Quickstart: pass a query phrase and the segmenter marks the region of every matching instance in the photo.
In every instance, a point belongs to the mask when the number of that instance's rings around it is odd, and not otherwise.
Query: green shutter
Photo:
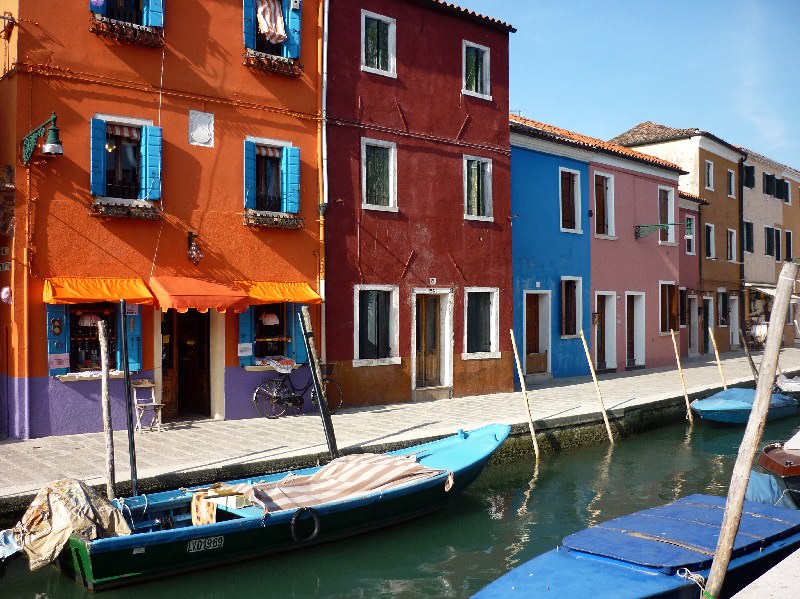
[[[140,173],[141,185],[138,199],[153,200],[161,200],[162,139],[162,131],[160,127],[152,126],[144,126],[142,129],[140,146],[141,150]]]
[[[70,349],[69,344],[69,310],[67,305],[59,304],[46,304],[47,323],[48,355],[69,354]],[[70,368],[48,368],[49,376],[54,376],[68,373]]]
[[[296,59],[300,58],[301,34],[301,0],[283,0],[283,11],[285,30],[287,37],[283,44],[283,54],[285,58]]]
[[[301,311],[303,304],[293,303],[288,303],[286,306],[286,315],[289,320],[287,324],[287,332],[291,338],[291,346],[289,350],[290,357],[297,363],[308,363],[308,358],[307,351],[300,323]]]
[[[90,191],[93,196],[104,196],[106,193],[106,167],[105,163],[106,153],[105,147],[106,141],[106,123],[104,120],[91,118],[90,143]]]
[[[239,362],[241,367],[250,366],[254,365],[254,358],[253,354],[254,346],[254,313],[253,308],[251,305],[247,310],[239,314],[239,344],[249,344],[251,348],[251,356],[239,356]]]
[[[106,14],[106,0],[90,0],[89,4],[90,12],[103,16],[107,15]]]
[[[299,213],[300,193],[300,152],[298,147],[283,147],[281,154],[281,211],[294,214]]]
[[[244,44],[245,48],[254,49],[256,46],[256,31],[255,14],[256,16],[255,0],[243,0],[243,30]]]
[[[255,209],[256,205],[256,146],[255,142],[249,141],[244,141],[243,167],[244,185],[244,205],[245,209]]]
[[[163,27],[163,0],[144,0],[143,13],[144,26],[157,27]]]

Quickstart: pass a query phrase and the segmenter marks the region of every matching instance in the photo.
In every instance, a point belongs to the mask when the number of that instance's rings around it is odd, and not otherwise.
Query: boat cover
[[[737,410],[742,409],[751,410],[755,399],[755,389],[734,387],[714,394],[706,398],[694,400],[691,405],[695,410],[702,411],[733,410]],[[775,408],[799,405],[798,400],[784,395],[773,393],[770,398],[769,408]]]
[[[567,549],[613,559],[658,570],[670,574],[683,567],[695,571],[709,568],[716,548],[725,506],[725,498],[702,495],[693,495],[672,503],[624,516],[565,537],[563,544]],[[731,559],[758,550],[763,546],[800,531],[800,511],[750,502],[746,502]]]
[[[29,558],[30,570],[35,571],[54,561],[73,532],[88,540],[105,537],[129,535],[131,531],[121,511],[105,498],[81,481],[74,479],[63,479],[49,484],[41,489],[20,521],[13,529],[18,542]]]
[[[267,512],[271,512],[355,499],[376,492],[384,492],[397,487],[425,480],[448,472],[427,467],[417,462],[414,455],[406,456],[395,456],[380,454],[355,454],[336,458],[311,475],[299,475],[289,474],[279,481],[252,485],[247,484],[218,487],[220,491],[243,493],[249,500],[263,508]],[[448,477],[445,486],[447,491],[452,485],[452,477]]]
[[[785,442],[783,446],[784,450],[791,451],[795,451],[800,450],[800,431],[798,431],[789,439]]]
[[[776,385],[780,388],[782,392],[787,393],[800,393],[800,377],[789,378],[782,374],[780,374],[776,380]]]
[[[781,478],[773,476],[770,474],[754,471],[751,471],[746,492],[745,499],[756,502],[775,506],[779,505],[788,509],[798,509],[793,501],[785,483]]]

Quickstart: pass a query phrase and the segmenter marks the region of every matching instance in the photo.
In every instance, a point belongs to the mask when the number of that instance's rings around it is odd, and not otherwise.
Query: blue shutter
[[[163,27],[163,0],[145,0],[143,8],[144,18],[144,25],[152,27]]]
[[[104,16],[106,15],[106,0],[90,0],[89,5],[90,11],[96,14]]]
[[[251,305],[246,311],[239,314],[239,344],[249,343],[254,350],[254,311]],[[254,365],[254,357],[251,352],[251,356],[240,356],[239,361],[241,367]]]
[[[243,22],[244,44],[245,48],[255,49],[256,44],[256,33],[255,14],[256,16],[255,0],[243,0]]]
[[[141,137],[140,190],[138,199],[161,200],[161,176],[162,154],[162,131],[160,127],[152,126],[143,126]]]
[[[287,58],[298,59],[300,55],[301,14],[301,0],[283,0],[283,12],[285,27],[287,38],[284,42],[283,49],[283,56]],[[296,9],[292,8],[292,4],[296,5]]]
[[[91,118],[90,171],[90,190],[92,195],[99,196],[104,196],[106,192],[106,170],[105,165],[106,123],[104,120]]]
[[[282,204],[281,208],[282,212],[291,213],[298,213],[300,200],[300,152],[298,147],[285,147],[282,149],[281,164],[281,188]]]
[[[256,205],[256,144],[251,141],[244,141],[244,159],[243,163],[244,177],[244,205],[245,209],[255,209]]]
[[[67,305],[57,304],[46,304],[47,323],[48,354],[69,354],[69,313]],[[54,376],[68,373],[70,368],[49,368],[49,375]],[[61,320],[61,330],[59,334],[54,334],[51,322],[55,319]]]
[[[291,339],[290,356],[294,359],[296,363],[307,363],[308,359],[307,352],[300,324],[300,319],[302,304],[292,303],[288,303],[286,306],[287,317],[290,321],[287,326],[287,332]]]
[[[116,360],[117,368],[122,370],[123,366],[122,357],[122,334],[127,335],[128,362],[129,371],[134,372],[142,369],[142,339],[141,308],[136,305],[126,305],[129,310],[136,310],[135,314],[127,314],[125,317],[125,331],[120,331],[120,322],[119,313],[117,313],[117,328]]]

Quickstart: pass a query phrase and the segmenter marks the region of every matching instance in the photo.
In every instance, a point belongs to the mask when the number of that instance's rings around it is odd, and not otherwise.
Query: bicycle
[[[313,386],[313,377],[309,376],[308,380],[303,386],[296,386],[291,376],[295,364],[293,360],[269,361],[279,374],[275,377],[262,380],[253,393],[252,401],[259,414],[267,418],[274,419],[284,415],[290,408],[298,414],[304,405],[304,397],[310,388],[312,405],[317,406],[316,392]],[[343,403],[343,393],[339,384],[334,380],[323,374],[322,385],[330,414],[335,414]]]

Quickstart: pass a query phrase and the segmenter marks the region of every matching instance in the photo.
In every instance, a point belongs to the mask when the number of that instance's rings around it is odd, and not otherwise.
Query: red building
[[[513,362],[509,332],[512,324],[511,263],[510,162],[508,115],[508,41],[512,26],[438,0],[331,0],[328,39],[326,144],[328,176],[325,246],[326,250],[325,360],[335,366],[335,378],[343,385],[348,402],[365,404],[395,402],[511,390]]]

